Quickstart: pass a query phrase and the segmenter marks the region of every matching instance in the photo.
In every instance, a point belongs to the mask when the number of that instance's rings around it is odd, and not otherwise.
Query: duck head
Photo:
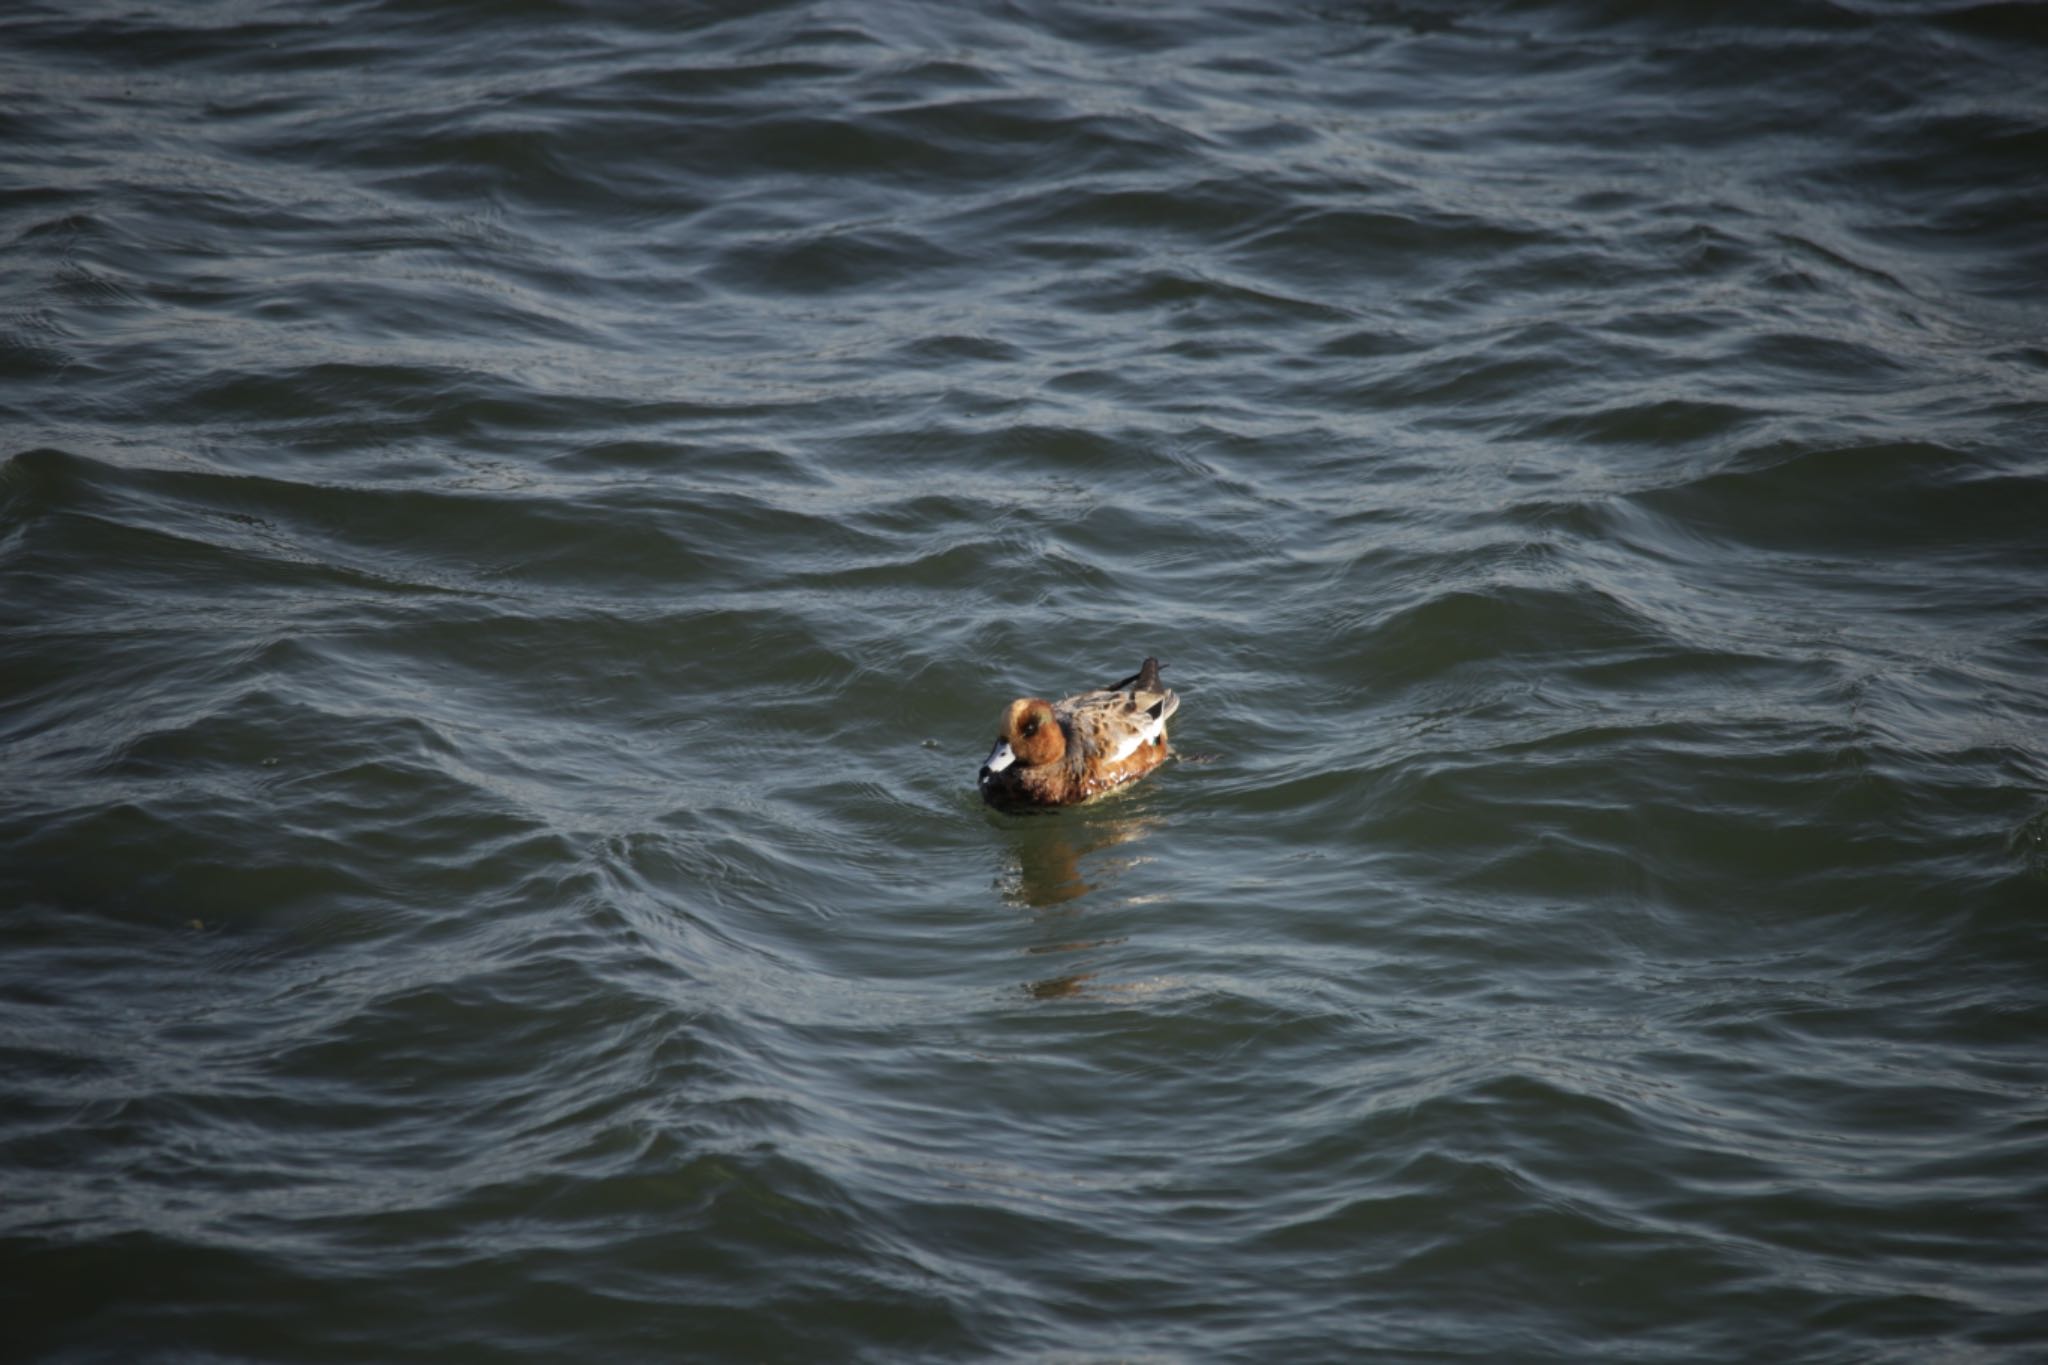
[[[996,743],[979,771],[978,781],[984,785],[1013,764],[1029,768],[1060,761],[1065,756],[1066,740],[1050,702],[1034,698],[1024,698],[1011,702],[1003,713]]]

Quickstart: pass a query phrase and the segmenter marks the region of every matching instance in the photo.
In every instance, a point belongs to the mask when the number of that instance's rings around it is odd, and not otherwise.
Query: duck
[[[984,801],[995,807],[1056,807],[1083,803],[1142,777],[1160,765],[1168,755],[1166,724],[1180,706],[1178,696],[1160,683],[1160,661],[1148,655],[1137,673],[1107,686],[1078,693],[1056,702],[1029,696],[1009,702],[1000,717],[997,740],[978,771],[978,786]]]

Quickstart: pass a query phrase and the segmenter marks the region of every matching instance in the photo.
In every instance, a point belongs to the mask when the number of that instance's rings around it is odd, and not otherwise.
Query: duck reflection
[[[1081,956],[1066,972],[1028,982],[1023,989],[1035,1000],[1060,999],[1090,993],[1097,973],[1091,963],[1098,950],[1124,942],[1123,938],[1093,938],[1074,934],[1077,918],[1088,899],[1109,893],[1124,871],[1146,859],[1136,848],[1161,820],[1141,812],[1115,813],[1093,810],[1077,820],[1072,814],[1028,817],[1015,822],[1010,852],[1012,864],[1001,886],[1006,902],[1038,912],[1038,924],[1052,936],[1024,950],[1034,956]]]
[[[1144,860],[1133,852],[1110,858],[1104,851],[1138,843],[1160,823],[1157,818],[1141,814],[1106,816],[1097,814],[1084,825],[1056,816],[1032,816],[1021,821],[1011,848],[1014,866],[1003,893],[1009,903],[1035,909],[1050,909],[1066,905],[1108,888],[1124,870]]]

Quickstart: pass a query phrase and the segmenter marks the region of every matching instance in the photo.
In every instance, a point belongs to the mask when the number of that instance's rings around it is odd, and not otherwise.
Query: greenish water
[[[2028,1360],[2048,1349],[2048,235],[2048,20],[2025,4],[1218,6],[803,4],[679,8],[441,4],[28,5],[0,23],[0,1033],[0,1355],[19,1360]],[[1120,678],[1152,652],[1181,696],[1173,762],[1127,794],[1046,817],[987,811],[973,782],[1003,702]]]

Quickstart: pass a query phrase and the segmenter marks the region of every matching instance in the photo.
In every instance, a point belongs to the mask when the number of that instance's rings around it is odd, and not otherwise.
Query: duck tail
[[[1163,690],[1158,673],[1164,665],[1154,657],[1147,656],[1139,672],[1111,684],[1104,690],[1114,692],[1133,689],[1149,691]]]

